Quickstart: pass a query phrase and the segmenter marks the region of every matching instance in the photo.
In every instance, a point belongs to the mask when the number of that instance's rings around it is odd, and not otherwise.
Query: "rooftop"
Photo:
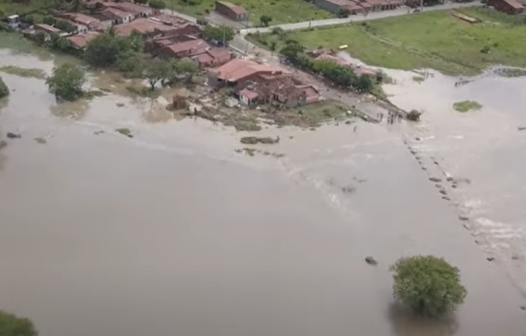
[[[115,8],[111,7],[104,9],[101,13],[111,18],[114,17],[122,19],[134,14]]]
[[[79,49],[81,49],[85,47],[88,43],[90,41],[96,37],[100,35],[100,33],[94,32],[86,32],[88,33],[73,35],[66,38],[71,44],[74,48]]]
[[[524,7],[523,5],[518,2],[514,0],[504,0],[504,2],[505,2],[513,8],[516,9],[523,9]]]
[[[195,39],[197,40],[192,40],[184,42],[173,44],[166,47],[172,51],[176,54],[187,51],[193,51],[191,50],[199,51],[203,51],[210,47],[208,43],[205,41],[201,39]]]
[[[217,68],[210,70],[215,73],[216,73],[218,78],[222,80],[235,81],[242,79],[255,74],[262,73],[270,73],[275,74],[287,73],[287,71],[279,67],[271,66],[257,63],[253,61],[241,59],[235,59]]]
[[[140,18],[131,22],[115,26],[116,31],[118,35],[123,36],[128,36],[134,31],[145,34],[155,32],[155,30],[162,31],[168,31],[173,29],[173,27],[167,26],[157,22],[144,18]]]
[[[151,9],[152,8],[141,5],[126,1],[122,1],[124,2],[104,2],[103,4],[107,7],[111,7],[115,8],[132,13],[133,14],[145,14],[151,11]]]
[[[62,32],[61,30],[54,27],[50,25],[46,24],[34,24],[35,29],[38,29],[53,33],[57,33],[57,34]]]
[[[68,17],[73,21],[80,24],[84,25],[88,25],[99,24],[100,22],[101,21],[95,18],[84,14],[78,13],[68,13]]]
[[[183,27],[189,24],[193,24],[191,22],[180,17],[163,13],[159,14],[154,17],[152,17],[153,20],[157,20],[162,23],[176,27]]]
[[[247,13],[246,9],[242,7],[229,2],[221,1],[216,1],[219,3],[225,6],[230,8],[231,10],[237,14],[245,14]]]

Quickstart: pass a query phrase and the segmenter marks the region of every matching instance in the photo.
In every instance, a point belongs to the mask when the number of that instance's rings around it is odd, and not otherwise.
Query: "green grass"
[[[481,109],[482,105],[474,101],[460,101],[462,102],[457,102],[453,104],[453,108],[457,111],[462,113],[470,111],[476,111]]]
[[[46,78],[46,74],[42,69],[30,68],[24,68],[13,66],[2,66],[4,67],[0,67],[0,71],[10,74],[15,75],[22,77],[31,78],[44,79]]]
[[[231,2],[244,7],[249,12],[251,24],[259,25],[261,15],[269,15],[273,20],[269,23],[272,25],[305,21],[312,19],[324,19],[334,17],[331,13],[315,6],[304,0],[230,0]],[[167,7],[186,14],[196,16],[206,16],[208,11],[213,12],[215,5],[215,0],[201,0],[189,1],[186,3],[181,0],[165,0]],[[188,3],[194,3],[192,6]]]
[[[467,8],[461,10],[466,14],[481,19],[482,23],[470,24],[450,16],[447,11],[440,11],[415,14],[399,17],[331,27],[287,33],[287,38],[294,38],[310,49],[325,47],[336,49],[343,44],[348,45],[347,52],[368,64],[390,68],[409,70],[421,68],[432,68],[447,74],[475,74],[492,65],[499,64],[526,67],[526,24],[518,25],[518,19],[483,8]],[[268,47],[272,40],[278,41],[277,51],[284,40],[277,35],[266,35],[258,42]],[[481,52],[485,47],[490,53]]]

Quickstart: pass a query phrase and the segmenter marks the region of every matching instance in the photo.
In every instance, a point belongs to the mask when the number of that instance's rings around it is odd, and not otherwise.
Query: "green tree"
[[[49,46],[53,49],[60,51],[65,51],[69,49],[70,45],[69,41],[64,37],[52,33],[49,42]]]
[[[73,64],[67,63],[53,69],[53,73],[46,81],[50,92],[54,93],[57,99],[73,101],[81,97],[83,93],[82,87],[86,80],[84,72]]]
[[[271,51],[275,51],[276,50],[277,42],[275,41],[271,41],[269,47],[269,48]]]
[[[161,59],[156,58],[145,61],[144,75],[151,87],[152,92],[155,88],[156,83],[164,79],[171,78],[173,71],[172,65],[169,61]]]
[[[61,20],[56,20],[55,25],[56,28],[68,33],[75,32],[77,29],[74,25],[67,21]]]
[[[303,53],[305,49],[305,47],[301,45],[298,41],[290,39],[288,41],[287,39],[285,46],[280,50],[280,54],[293,63],[295,63],[297,59],[298,55]]]
[[[20,318],[14,315],[1,311],[0,312],[0,335],[5,336],[37,336],[38,333],[33,324],[29,319],[25,318]]]
[[[356,80],[353,85],[359,92],[371,92],[374,86],[374,84],[370,76],[366,75],[360,75]]]
[[[161,0],[150,0],[149,3],[149,5],[153,8],[159,9],[163,9],[166,8],[166,4]]]
[[[124,73],[128,77],[132,78],[136,78],[141,77],[144,70],[144,61],[143,56],[139,53],[133,50],[127,50],[127,51],[119,53],[117,59],[117,66],[118,70]]]
[[[225,44],[230,41],[234,38],[234,32],[231,27],[225,26],[219,26],[215,27],[210,25],[206,25],[204,29],[203,34],[207,39],[215,41],[220,43]]]
[[[462,304],[467,294],[466,288],[461,285],[459,270],[448,263],[443,259],[432,256],[416,256],[408,258],[402,258],[398,260],[394,266],[394,280],[393,291],[394,297],[417,313],[430,317],[441,317],[455,310],[458,305]]]
[[[148,0],[135,0],[136,3],[144,5],[147,4]]]
[[[0,76],[0,98],[3,98],[9,95],[9,90],[7,86],[4,82],[2,78]],[[1,332],[0,334],[1,336]]]
[[[260,19],[261,26],[268,27],[270,22],[272,21],[272,17],[271,17],[267,15],[262,15],[261,14]]]

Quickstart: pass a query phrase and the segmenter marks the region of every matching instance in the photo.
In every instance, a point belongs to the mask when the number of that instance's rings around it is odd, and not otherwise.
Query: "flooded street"
[[[22,139],[9,140],[9,145],[0,151],[0,308],[31,318],[43,336],[114,336],[173,335],[184,336],[353,335],[432,336],[459,335],[463,336],[526,335],[525,313],[519,307],[526,304],[512,277],[522,278],[506,262],[520,263],[523,253],[519,222],[525,218],[521,204],[522,181],[519,149],[526,134],[517,131],[519,110],[500,119],[499,104],[491,107],[489,92],[482,100],[459,93],[470,85],[457,89],[459,100],[475,99],[485,106],[476,114],[452,114],[446,118],[464,118],[451,126],[439,113],[449,102],[431,104],[437,113],[427,109],[421,126],[358,123],[327,126],[312,131],[289,128],[265,130],[270,135],[281,135],[280,144],[259,148],[286,155],[280,158],[257,154],[253,157],[236,152],[242,133],[199,120],[165,121],[157,104],[123,95],[109,94],[84,103],[57,106],[43,80],[1,74],[8,87],[14,90],[0,113],[0,132],[21,132]],[[460,269],[468,295],[454,322],[431,324],[392,313],[391,265],[397,258],[415,254],[441,255]],[[459,184],[448,202],[429,179],[433,172],[432,156],[454,176],[469,179],[471,183]],[[403,108],[417,108],[440,89],[425,90],[427,83],[421,83],[419,100],[407,99],[408,82],[388,90]],[[52,62],[1,51],[1,64],[52,69]],[[510,240],[493,240],[478,217],[510,226]],[[504,259],[504,249],[484,251],[490,242],[507,243],[520,259]],[[469,204],[469,221],[460,220],[457,201]],[[127,126],[135,136],[130,139],[114,131]],[[363,262],[366,256],[373,255],[380,264],[375,268]],[[496,254],[502,262],[487,262],[488,252]],[[485,89],[498,96],[497,89],[492,85]],[[47,140],[43,145],[34,140],[38,136]],[[505,179],[497,171],[507,169]],[[411,151],[422,153],[418,160]],[[498,198],[509,194],[508,202]]]

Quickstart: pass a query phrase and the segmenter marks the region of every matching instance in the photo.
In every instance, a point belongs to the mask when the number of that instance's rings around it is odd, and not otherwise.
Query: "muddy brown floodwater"
[[[31,318],[43,336],[121,336],[168,335],[189,336],[348,335],[439,336],[455,334],[465,336],[526,335],[524,299],[510,279],[507,265],[486,260],[487,255],[458,218],[458,209],[443,198],[408,147],[413,146],[406,135],[416,130],[406,124],[378,125],[359,122],[322,127],[314,132],[289,128],[264,130],[269,135],[281,134],[280,144],[260,149],[286,154],[282,158],[260,155],[250,157],[236,152],[242,132],[194,120],[151,122],[150,114],[157,109],[151,102],[111,94],[96,98],[90,103],[57,106],[42,80],[1,75],[13,91],[0,115],[0,132],[20,132],[23,139],[13,139],[0,153],[0,308]],[[469,295],[453,321],[433,324],[412,319],[392,309],[390,265],[401,256],[435,253],[459,267]],[[51,70],[53,64],[28,55],[13,55],[3,50],[0,56],[1,64]],[[363,259],[370,254],[380,263],[375,267],[367,265]],[[128,127],[134,136],[130,139],[114,131]],[[34,138],[45,138],[46,144],[38,143]]]

